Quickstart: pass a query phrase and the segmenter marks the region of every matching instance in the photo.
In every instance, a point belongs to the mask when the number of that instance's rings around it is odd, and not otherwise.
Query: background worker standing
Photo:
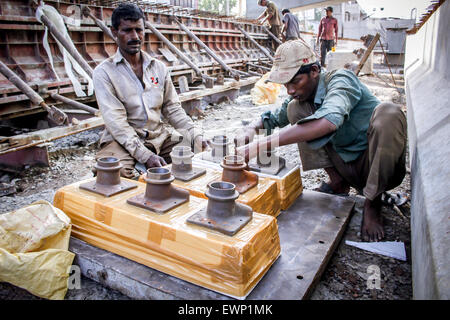
[[[299,22],[297,17],[291,13],[289,9],[284,9],[282,10],[283,20],[282,18],[283,26],[281,32],[284,41],[294,40],[301,39],[299,27]]]
[[[259,22],[263,24],[268,20],[270,25],[270,32],[274,34],[278,38],[280,37],[281,27],[281,19],[279,11],[277,7],[274,2],[265,0],[258,0],[258,5],[262,6],[267,7],[265,11],[257,18],[258,22],[262,17],[263,19]],[[275,40],[270,38],[269,41],[271,41],[271,48],[275,52],[279,45]]]
[[[321,62],[321,66],[325,67],[325,59],[327,52],[331,50],[333,46],[337,46],[338,38],[338,23],[337,19],[332,16],[333,8],[330,6],[325,9],[326,11],[326,16],[321,19],[319,26],[317,40],[318,45],[320,40]]]

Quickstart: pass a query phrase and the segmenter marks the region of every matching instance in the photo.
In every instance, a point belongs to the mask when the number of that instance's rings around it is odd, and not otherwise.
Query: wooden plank
[[[6,149],[0,151],[0,155],[8,153],[17,151],[44,143],[73,134],[81,132],[87,130],[103,126],[104,124],[102,117],[93,117],[82,121],[81,120],[79,124],[75,125],[56,127],[37,131],[26,134],[18,135],[8,138],[9,147]]]
[[[215,85],[214,88],[209,89],[205,89],[190,91],[185,93],[179,94],[179,97],[181,102],[198,98],[226,91],[232,89],[239,89],[240,87],[250,85],[255,83],[261,78],[256,76],[255,77],[251,77],[237,81],[228,81],[223,85]]]
[[[371,42],[364,54],[356,70],[355,69],[355,73],[358,77],[359,73],[367,60],[369,58],[370,54],[374,48],[380,37],[380,35],[381,34],[377,33]]]

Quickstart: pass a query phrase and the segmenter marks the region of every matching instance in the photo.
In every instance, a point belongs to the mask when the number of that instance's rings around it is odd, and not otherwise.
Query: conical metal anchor
[[[252,218],[252,208],[246,205],[234,202],[239,197],[239,193],[235,189],[235,185],[228,182],[219,181],[217,182],[212,182],[208,184],[208,189],[205,194],[208,199],[208,204],[206,208],[202,209],[187,219],[187,222],[220,232],[230,236],[234,235],[246,225]]]
[[[189,146],[175,146],[170,154],[172,161],[172,173],[175,178],[182,181],[189,181],[194,179],[206,173],[206,169],[192,167],[192,158],[194,154]]]
[[[221,165],[223,169],[222,177],[222,181],[231,182],[236,186],[236,190],[241,194],[245,192],[258,184],[258,177],[257,175],[246,170],[244,170],[247,166],[243,157],[236,155],[230,155],[224,157]]]
[[[229,155],[230,153],[230,146],[231,142],[230,141],[226,136],[222,135],[218,135],[213,137],[213,138],[209,143],[212,149],[211,152],[204,153],[202,157],[203,160],[211,161],[214,162],[219,163],[222,161],[223,157]]]
[[[256,160],[252,159],[248,165],[250,170],[267,174],[273,175],[277,175],[286,165],[285,159],[281,157],[276,154],[275,150],[265,150],[259,149],[257,155]]]
[[[91,181],[80,185],[79,188],[81,189],[90,191],[104,196],[109,197],[128,190],[135,188],[137,188],[137,184],[120,178],[120,170],[123,166],[120,163],[119,159],[112,157],[105,157],[97,160],[95,167],[97,171],[97,176],[95,181]]]
[[[145,193],[135,196],[127,200],[127,203],[158,213],[164,213],[188,201],[189,199],[189,192],[180,188],[171,185],[172,181],[175,179],[168,168],[157,167],[148,169],[145,179],[146,183],[146,188]]]

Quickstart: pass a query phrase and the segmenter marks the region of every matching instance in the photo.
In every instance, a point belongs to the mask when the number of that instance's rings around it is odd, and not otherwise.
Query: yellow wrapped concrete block
[[[272,176],[269,178],[277,183],[278,194],[280,198],[281,206],[281,210],[287,210],[300,195],[302,193],[303,189],[302,181],[299,167],[295,166],[294,168],[289,171],[286,175],[280,178],[275,176]]]
[[[49,299],[63,299],[68,289],[69,270],[75,255],[68,250],[71,228],[70,219],[60,210],[54,207],[46,201],[41,200],[15,211],[0,215],[0,281],[4,281],[25,289],[37,296]]]
[[[72,221],[74,236],[93,245],[120,255],[160,271],[209,289],[237,298],[245,298],[267,271],[280,254],[280,244],[276,219],[270,216],[254,212],[252,220],[234,235],[230,236],[186,222],[188,218],[206,206],[207,200],[190,196],[189,201],[163,214],[159,214],[128,204],[126,200],[145,191],[145,183],[135,182],[138,187],[108,198],[79,188],[79,184],[93,180],[91,179],[63,187],[55,194],[54,205],[68,214]]]
[[[272,104],[275,103],[280,91],[281,86],[282,85],[270,82],[266,83],[265,82],[268,78],[269,73],[266,73],[255,83],[254,88],[251,89],[251,95],[253,104],[258,105]]]

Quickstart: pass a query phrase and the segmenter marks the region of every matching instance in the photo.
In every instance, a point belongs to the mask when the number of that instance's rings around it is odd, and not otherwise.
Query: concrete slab
[[[288,210],[278,218],[279,231],[282,251],[281,255],[264,277],[246,299],[305,299],[310,295],[316,283],[319,279],[340,239],[349,220],[355,202],[351,199],[310,191],[305,191]],[[75,264],[79,265],[83,275],[132,298],[139,299],[230,299],[231,298],[176,278],[150,268],[107,251],[95,247],[75,238],[71,238],[69,250],[76,253]]]
[[[450,299],[450,256],[449,252],[450,242],[449,232],[450,228],[449,191],[450,168],[447,163],[450,156],[450,110],[448,106],[450,65],[448,55],[450,48],[450,21],[447,17],[450,13],[450,2],[446,1],[439,7],[416,33],[407,36],[405,63],[405,78],[407,101],[408,133],[410,153],[412,198],[411,203],[411,225],[413,293],[415,299]]]

